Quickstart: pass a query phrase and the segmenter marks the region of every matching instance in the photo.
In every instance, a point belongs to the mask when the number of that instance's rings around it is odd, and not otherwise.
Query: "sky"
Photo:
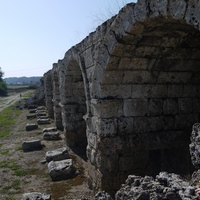
[[[82,41],[89,33],[93,31],[102,23],[113,15],[118,13],[119,9],[125,5],[126,3],[137,2],[133,0],[0,0],[0,67],[4,74],[4,78],[10,77],[33,76],[43,76],[43,74],[52,68],[52,64],[57,62],[59,59],[63,59],[65,52],[73,46]]]

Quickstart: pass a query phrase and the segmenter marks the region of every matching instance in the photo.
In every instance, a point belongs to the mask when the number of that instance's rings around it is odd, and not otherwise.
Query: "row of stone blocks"
[[[77,173],[76,169],[73,164],[73,160],[69,157],[69,148],[65,147],[51,151],[47,151],[45,155],[45,161],[40,163],[48,163],[48,171],[52,180],[52,181],[56,181],[65,180],[75,176]],[[24,152],[42,150],[44,146],[41,142],[41,140],[32,140],[30,141],[24,141],[22,144],[22,148]],[[58,132],[56,127],[53,127],[49,128],[44,128],[42,132],[43,134],[43,140],[60,140],[61,138],[59,132]],[[41,194],[43,193],[32,192],[34,193],[25,193],[23,196],[22,200],[32,199],[49,200],[51,199],[51,195]],[[37,120],[37,124],[27,124],[26,126],[26,130],[29,131],[37,129],[40,124],[40,123],[39,120],[42,121],[48,120],[48,116],[45,120],[45,116],[41,116],[41,117],[37,114],[40,114],[39,113],[37,109],[33,110],[38,113],[33,115],[40,118]],[[33,117],[28,117],[27,115],[27,119],[33,119]],[[39,109],[39,111],[43,112],[43,109]],[[32,110],[29,112],[33,112],[34,111]],[[46,123],[41,123],[41,124],[45,124]]]

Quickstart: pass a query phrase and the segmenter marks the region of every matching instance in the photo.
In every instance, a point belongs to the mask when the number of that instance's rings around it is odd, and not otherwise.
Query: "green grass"
[[[20,168],[22,167],[18,165],[15,160],[11,159],[13,160],[4,160],[0,162],[0,168],[7,168],[13,171],[15,176],[25,176],[27,174],[25,170]]]
[[[20,115],[21,111],[21,110],[15,108],[15,105],[11,105],[13,106],[10,106],[6,108],[0,112],[0,138],[4,137],[8,137],[10,133],[10,131],[14,125],[18,116]]]
[[[2,150],[1,152],[0,150],[0,154],[3,155],[9,155],[9,150]]]
[[[19,146],[14,149],[17,151],[21,151],[23,149],[22,146]]]
[[[13,197],[9,196],[4,198],[6,199],[4,200],[17,200]]]

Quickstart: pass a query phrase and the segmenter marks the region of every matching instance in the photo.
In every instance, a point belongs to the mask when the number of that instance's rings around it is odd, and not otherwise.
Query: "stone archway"
[[[86,149],[87,142],[86,133],[86,124],[84,119],[83,118],[87,111],[86,98],[84,81],[81,69],[79,64],[76,60],[72,59],[66,64],[65,62],[63,69],[63,87],[63,91],[61,99],[62,113],[63,124],[65,133],[65,137],[67,145],[72,148],[75,147],[84,148],[84,152]]]
[[[53,100],[53,95],[52,80],[51,71],[49,71],[45,73],[44,76],[44,81],[45,97],[45,103],[48,110],[48,113],[49,117],[53,119],[54,117],[53,105],[52,98]]]
[[[194,169],[191,169],[189,151],[189,140],[193,124],[199,120],[200,108],[200,86],[199,82],[200,78],[200,48],[199,44],[200,38],[199,26],[197,21],[193,22],[196,16],[189,18],[191,10],[195,13],[194,5],[190,2],[181,1],[180,13],[177,13],[173,8],[175,1],[164,1],[160,2],[150,1],[138,1],[138,4],[131,4],[124,8],[114,21],[109,32],[102,45],[100,54],[94,74],[94,93],[92,101],[92,119],[95,119],[96,132],[94,131],[92,135],[96,142],[95,145],[88,145],[88,156],[91,163],[97,171],[96,175],[90,175],[95,187],[108,191],[116,190],[129,174],[148,175],[155,175],[162,171],[174,172],[181,174],[188,174]],[[96,180],[101,180],[101,184]]]
[[[63,130],[62,118],[61,114],[60,99],[60,88],[59,77],[59,73],[57,68],[58,68],[56,63],[53,64],[52,76],[53,94],[53,99],[52,99],[54,107],[53,106],[54,112],[54,114],[55,124],[57,128],[57,129],[62,130]]]

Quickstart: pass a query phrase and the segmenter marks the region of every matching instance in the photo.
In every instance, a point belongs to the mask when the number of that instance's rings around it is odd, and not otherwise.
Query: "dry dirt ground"
[[[44,158],[46,151],[53,150],[65,146],[64,137],[63,133],[60,132],[62,140],[56,141],[46,141],[42,140],[42,132],[43,128],[48,127],[54,127],[54,122],[48,125],[39,125],[39,129],[32,131],[26,131],[25,127],[27,123],[36,123],[36,119],[28,120],[25,117],[29,114],[29,110],[23,109],[20,115],[17,119],[14,127],[9,136],[7,137],[0,138],[0,200],[21,200],[23,193],[33,192],[37,192],[46,193],[51,195],[52,200],[88,199],[94,199],[93,193],[88,187],[87,181],[87,176],[85,168],[87,164],[85,160],[75,154],[71,150],[70,154],[74,161],[76,167],[80,173],[74,178],[63,181],[53,182],[49,176],[48,171],[47,164],[41,164],[41,162]],[[43,150],[23,153],[21,145],[23,141],[28,141],[35,139],[40,139],[45,146]]]

